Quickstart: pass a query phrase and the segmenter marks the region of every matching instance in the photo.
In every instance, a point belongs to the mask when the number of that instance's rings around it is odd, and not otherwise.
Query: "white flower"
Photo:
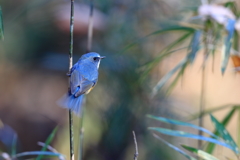
[[[220,24],[224,25],[225,27],[227,24],[229,19],[235,20],[236,19],[235,16],[230,9],[227,8],[219,5],[209,4],[203,4],[205,5],[201,5],[198,10],[198,14],[205,20],[208,18],[206,17],[210,17]]]

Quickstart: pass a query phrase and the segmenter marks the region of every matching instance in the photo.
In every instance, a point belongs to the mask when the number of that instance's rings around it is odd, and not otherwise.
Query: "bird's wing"
[[[82,78],[82,80],[80,84],[80,88],[78,92],[75,93],[75,97],[77,97],[81,95],[87,93],[85,94],[89,93],[94,86],[96,84],[92,81],[90,81],[84,78]]]
[[[75,94],[78,90],[77,91],[78,86],[80,86],[82,79],[81,81],[82,77],[80,75],[79,71],[75,69],[75,70],[72,71],[70,78],[70,84],[71,94]]]

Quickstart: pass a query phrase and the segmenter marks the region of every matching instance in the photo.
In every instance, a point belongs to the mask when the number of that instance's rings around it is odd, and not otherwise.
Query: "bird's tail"
[[[65,95],[57,102],[61,107],[69,109],[74,112],[77,116],[80,116],[81,115],[84,98],[84,95],[78,96],[80,97],[76,97],[73,95],[67,94]]]

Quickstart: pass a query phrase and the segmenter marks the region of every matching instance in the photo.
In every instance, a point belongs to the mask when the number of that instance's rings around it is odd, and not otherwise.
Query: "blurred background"
[[[134,154],[134,143],[132,133],[133,129],[136,133],[139,150],[139,160],[172,159],[185,159],[167,147],[159,141],[156,141],[147,127],[160,125],[159,123],[147,118],[145,114],[150,114],[183,120],[188,116],[198,112],[201,83],[201,69],[202,58],[201,54],[197,57],[196,62],[188,68],[184,76],[168,97],[162,91],[155,98],[150,97],[152,89],[164,74],[177,64],[187,52],[181,51],[174,55],[169,57],[148,73],[143,80],[140,66],[154,59],[163,48],[181,33],[158,35],[143,39],[143,37],[155,31],[193,16],[188,10],[197,7],[202,3],[198,0],[147,0],[94,0],[94,29],[92,50],[108,57],[101,62],[99,73],[99,79],[98,84],[95,88],[87,97],[84,113],[84,128],[85,132],[84,143],[84,160],[96,160],[112,159],[117,160],[132,159]],[[11,127],[18,134],[18,152],[40,150],[41,146],[36,145],[38,141],[44,142],[55,127],[59,126],[56,137],[51,145],[61,153],[69,157],[69,150],[68,111],[59,107],[56,102],[65,94],[68,88],[68,78],[66,74],[68,70],[69,33],[70,1],[64,0],[20,0],[16,1],[10,0],[0,0],[3,14],[4,30],[4,41],[0,41],[0,118],[3,123]],[[216,55],[213,73],[211,69],[212,65],[211,59],[207,65],[206,106],[210,108],[227,104],[235,104],[240,103],[239,76],[232,72],[230,63],[226,73],[223,78],[220,71],[220,58]],[[74,63],[78,60],[80,56],[86,52],[88,19],[89,15],[89,0],[75,0],[74,34]],[[195,145],[197,141],[168,137],[164,137],[174,144],[184,143]],[[79,118],[75,117],[74,121],[76,152],[77,148],[79,129]],[[236,134],[235,119],[228,127],[235,139]],[[212,129],[208,116],[205,120],[205,128]],[[221,153],[220,157],[228,153],[228,149],[219,147]],[[215,114],[220,120],[225,111]],[[130,45],[137,42],[137,45]]]

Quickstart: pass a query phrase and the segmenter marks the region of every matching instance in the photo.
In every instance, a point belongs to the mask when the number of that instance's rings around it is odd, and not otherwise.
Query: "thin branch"
[[[70,40],[69,57],[69,74],[71,69],[72,68],[73,62],[73,37],[74,21],[74,0],[71,0],[71,5],[70,22]],[[70,159],[73,160],[74,160],[74,141],[73,124],[73,114],[71,110],[69,110],[69,124],[70,140]],[[70,83],[69,84],[70,86]]]
[[[55,150],[52,146],[48,145],[47,145],[47,149],[52,152],[54,153],[58,153],[56,149]],[[46,145],[44,142],[38,142],[37,144],[40,146],[45,147]]]
[[[82,112],[80,120],[80,126],[79,141],[79,152],[78,159],[81,160],[83,159],[83,148],[84,134],[83,122],[84,118],[84,110],[82,110]]]
[[[94,8],[93,1],[91,1],[90,6],[90,14],[89,18],[88,33],[88,38],[87,49],[87,53],[91,51],[92,45],[93,30],[93,21],[94,23],[93,18],[93,12]]]
[[[92,43],[93,31],[93,21],[94,23],[93,17],[93,13],[94,9],[93,0],[91,0],[90,5],[90,13],[89,17],[88,32],[87,51],[86,49],[86,51],[87,53],[91,51],[92,47]],[[84,133],[83,123],[84,117],[84,110],[82,110],[80,122],[80,126],[79,141],[79,152],[78,159],[81,160],[83,159],[83,149]]]
[[[136,132],[132,131],[135,145],[135,149],[134,160],[137,160],[139,152],[138,154],[138,147],[136,138],[135,133]]]

